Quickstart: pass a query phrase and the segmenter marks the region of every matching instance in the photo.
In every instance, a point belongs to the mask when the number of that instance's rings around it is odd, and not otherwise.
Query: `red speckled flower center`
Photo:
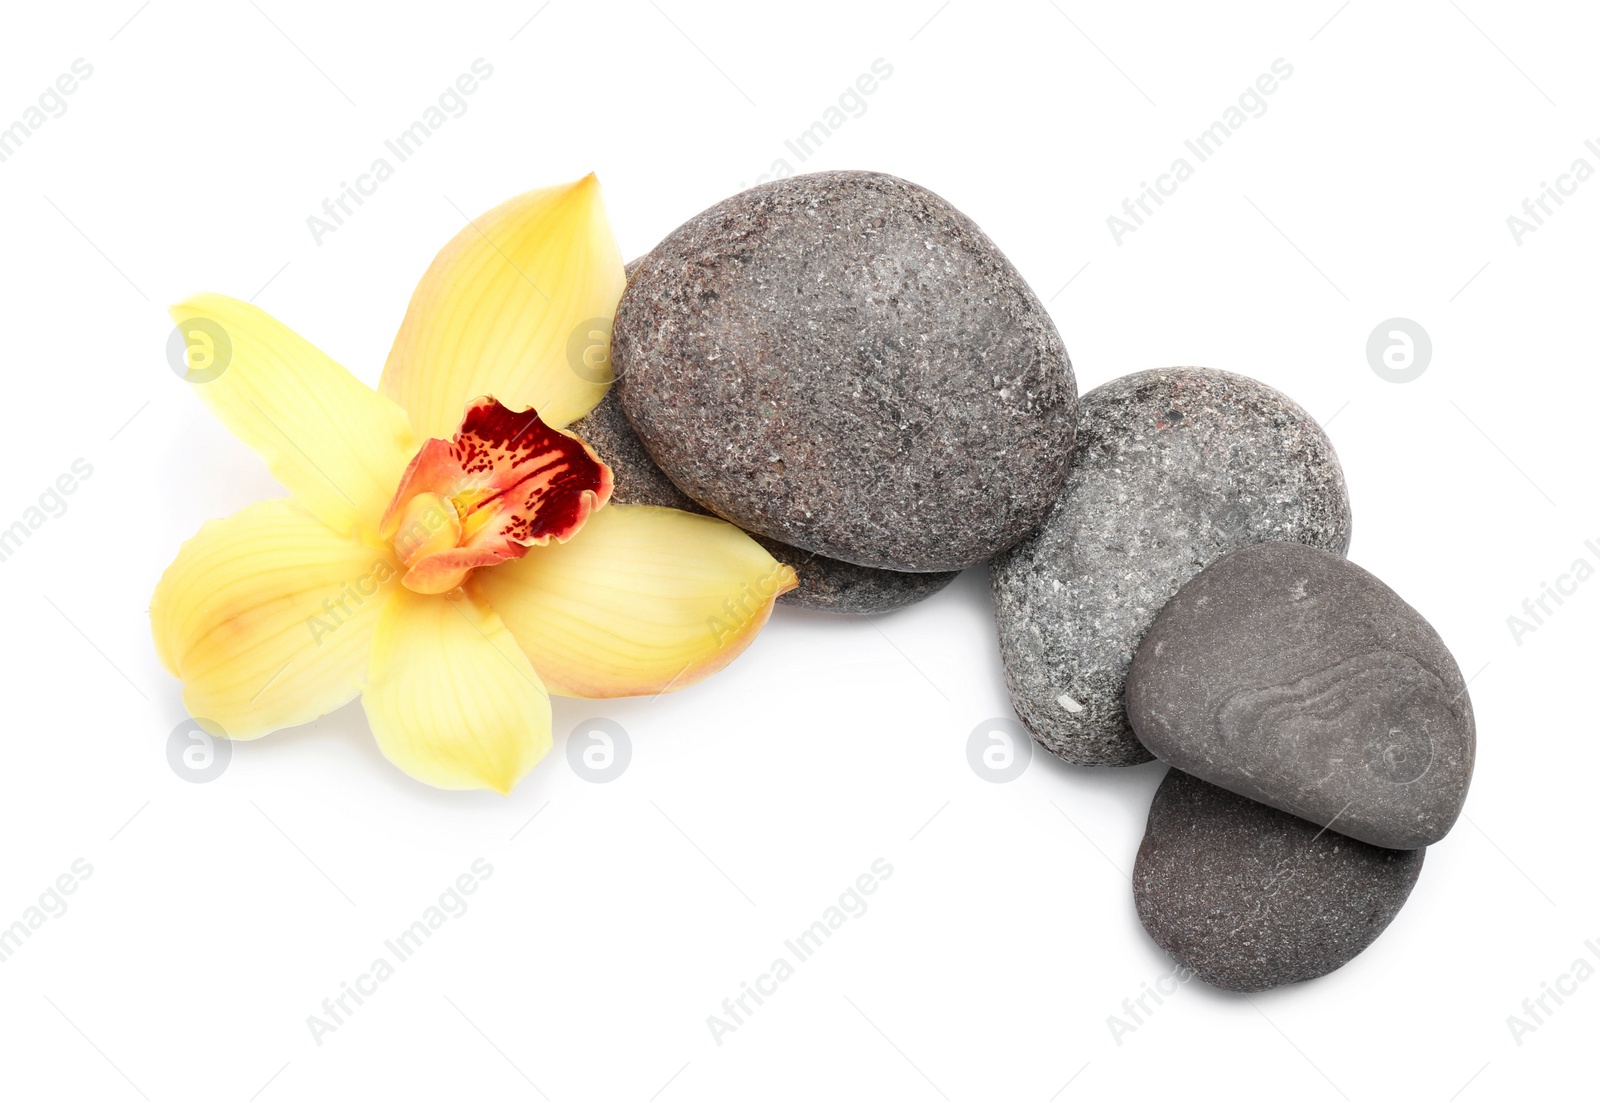
[[[610,500],[613,473],[581,440],[547,426],[533,409],[515,413],[492,398],[481,398],[470,404],[454,440],[428,439],[409,465],[381,523],[381,531],[406,569],[402,583],[417,593],[440,594],[460,586],[472,570],[522,556],[529,547],[570,540],[591,513]]]

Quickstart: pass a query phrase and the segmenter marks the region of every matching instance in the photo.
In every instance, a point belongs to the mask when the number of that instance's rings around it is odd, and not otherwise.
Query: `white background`
[[[0,770],[0,926],[12,922],[81,857],[94,872],[0,970],[0,1095],[17,1099],[1079,1100],[1185,1091],[1238,1098],[1484,1100],[1590,1086],[1600,982],[1586,983],[1518,1046],[1506,1022],[1600,937],[1593,863],[1595,580],[1518,644],[1506,621],[1600,538],[1593,493],[1597,181],[1590,181],[1519,245],[1505,221],[1600,136],[1596,16],[1581,5],[1424,2],[1134,6],[1078,3],[658,3],[338,6],[293,0],[7,5],[0,41],[0,126],[83,57],[94,74],[0,170],[0,294],[4,315],[0,528],[81,457],[94,474],[0,571],[7,719]],[[683,219],[752,182],[782,157],[796,170],[874,167],[934,188],[985,227],[1049,304],[1085,389],[1139,368],[1196,363],[1248,373],[1287,391],[1330,428],[1355,502],[1352,555],[1431,618],[1471,681],[1481,746],[1465,818],[1430,854],[1412,900],[1373,948],[1329,978],[1244,999],[1188,984],[1117,1045],[1106,1019],[1172,967],[1137,924],[1127,877],[1162,766],[1086,771],[1037,756],[1020,780],[994,785],[967,765],[968,733],[1008,710],[981,568],[924,605],[870,622],[782,610],[748,654],[709,683],[653,702],[557,702],[555,752],[509,797],[433,792],[380,757],[358,706],[238,748],[220,779],[195,785],[168,768],[166,737],[183,716],[178,687],[152,655],[146,604],[159,573],[201,522],[280,491],[166,366],[167,304],[202,288],[255,300],[373,383],[417,277],[464,220],[523,190],[597,171],[624,254],[640,254]],[[495,67],[474,98],[337,232],[316,244],[305,222],[480,57]],[[706,1023],[879,857],[894,868],[869,905],[719,1047]],[[1137,232],[1116,243],[1105,221],[1281,57],[1295,70],[1254,117]],[[319,1047],[306,1023],[479,857],[494,873],[434,937]],[[619,780],[592,785],[566,764],[567,733],[596,715],[626,726],[635,756]],[[1415,383],[1385,382],[1366,363],[1368,333],[1398,315],[1431,333],[1434,361]],[[894,73],[804,165],[784,148],[881,57]]]

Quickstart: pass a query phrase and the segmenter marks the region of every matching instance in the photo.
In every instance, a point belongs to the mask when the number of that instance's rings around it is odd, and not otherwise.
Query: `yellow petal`
[[[553,693],[577,697],[646,695],[683,688],[721,669],[747,647],[769,616],[776,597],[797,585],[793,569],[779,563],[742,531],[719,519],[660,507],[612,504],[592,515],[582,530],[566,544],[531,549],[523,559],[481,571],[473,585],[500,615]]]
[[[474,220],[438,254],[415,291],[385,367],[379,389],[405,407],[420,436],[450,439],[461,423],[467,403],[489,395],[515,410],[536,409],[546,425],[561,429],[585,414],[601,399],[610,380],[609,341],[611,322],[625,282],[622,258],[606,218],[596,178],[592,175],[575,183],[526,193]]]
[[[184,682],[184,702],[192,717],[216,721],[233,738],[254,738],[278,728],[305,723],[353,699],[364,684],[376,615],[391,590],[398,590],[398,568],[387,551],[335,532],[290,498],[259,502],[224,519],[208,521],[183,547],[158,584],[150,608],[157,653],[166,667]]]
[[[551,746],[551,711],[545,688],[499,617],[467,596],[421,595],[400,588],[383,609],[375,637],[369,683],[362,699],[373,731],[385,756],[415,779],[445,789],[489,788],[506,794]]]
[[[266,460],[274,476],[314,514],[343,533],[365,524],[375,528],[418,444],[402,409],[361,382],[304,339],[254,305],[207,292],[170,308],[186,343],[188,379],[203,400],[230,431]]]

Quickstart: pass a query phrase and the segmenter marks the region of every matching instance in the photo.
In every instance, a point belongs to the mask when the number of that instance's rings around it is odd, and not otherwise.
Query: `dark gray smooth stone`
[[[1231,552],[1197,575],[1163,608],[1138,650],[1128,678],[1127,709],[1137,735],[1155,756],[1222,787],[1377,846],[1406,849],[1429,845],[1448,834],[1464,803],[1474,763],[1475,729],[1470,699],[1454,657],[1428,622],[1377,577],[1336,555],[1293,543],[1267,543]]]
[[[1406,901],[1421,871],[1425,850],[1390,850],[1363,843],[1252,801],[1173,769],[1168,772],[1155,795],[1133,873],[1134,898],[1141,922],[1160,948],[1213,986],[1251,993],[1324,975],[1351,961],[1382,933]]]

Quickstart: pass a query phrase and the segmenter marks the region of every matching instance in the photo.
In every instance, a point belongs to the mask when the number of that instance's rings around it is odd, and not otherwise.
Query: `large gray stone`
[[[991,565],[1000,647],[1014,709],[1038,741],[1060,757],[1079,765],[1131,765],[1151,758],[1127,723],[1123,700],[1126,675],[1135,650],[1161,607],[1199,570],[1229,550],[1267,540],[1295,540],[1341,553],[1348,547],[1351,515],[1343,476],[1330,441],[1306,412],[1278,391],[1246,377],[1203,368],[1173,368],[1141,372],[1111,381],[1084,396],[1076,450],[1062,494],[1042,528]]]
[[[952,571],[987,560],[1038,525],[1055,500],[1066,471],[1076,417],[1076,388],[1069,360],[1047,312],[1014,268],[976,225],[938,196],[896,177],[867,172],[825,172],[763,184],[719,203],[673,231],[641,262],[619,304],[611,347],[621,403],[652,458],[690,498],[745,529],[837,560],[900,571]]]
[[[927,598],[947,586],[959,572],[906,573],[861,566],[831,559],[757,535],[756,539],[777,559],[795,568],[800,585],[779,597],[779,603],[820,611],[864,615],[883,614]],[[614,472],[614,502],[653,505],[701,513],[710,513],[679,490],[654,463],[626,419],[614,388],[592,412],[570,427],[570,431],[591,445]]]
[[[1408,849],[1435,843],[1451,829],[1464,803],[1474,764],[1475,729],[1471,705],[1461,673],[1445,644],[1421,615],[1372,574],[1338,556],[1299,544],[1269,543],[1234,551],[1198,574],[1162,610],[1138,650],[1127,681],[1127,709],[1137,735],[1155,756],[1222,787],[1377,846]]]
[[[1160,947],[1211,985],[1235,991],[1252,992],[1325,975],[1352,960],[1380,935],[1405,903],[1421,871],[1425,850],[1389,850],[1360,842],[1241,797],[1174,769],[1168,772],[1155,795],[1133,873],[1134,898],[1141,922]]]

